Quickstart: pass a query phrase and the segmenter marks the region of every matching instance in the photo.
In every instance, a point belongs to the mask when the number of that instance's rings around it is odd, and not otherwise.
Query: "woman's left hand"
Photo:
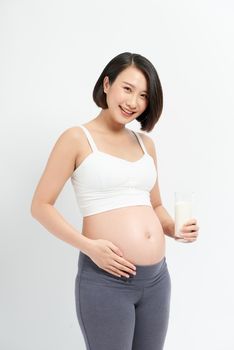
[[[175,240],[183,238],[187,241],[185,243],[195,242],[198,236],[199,227],[197,224],[197,220],[195,219],[190,219],[183,225],[180,231],[180,233],[181,237],[174,237]]]

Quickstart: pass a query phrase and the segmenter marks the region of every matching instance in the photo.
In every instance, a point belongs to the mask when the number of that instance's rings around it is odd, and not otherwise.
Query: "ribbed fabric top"
[[[138,161],[129,161],[98,150],[94,141],[88,129],[82,125],[79,125],[86,135],[92,151],[82,162],[76,169],[71,176],[71,180],[75,193],[77,202],[80,210],[83,217],[114,209],[129,206],[142,205],[151,206],[150,196],[150,192],[156,182],[157,174],[153,158],[147,152],[140,135],[136,132],[132,131],[137,138],[142,148],[144,154]]]

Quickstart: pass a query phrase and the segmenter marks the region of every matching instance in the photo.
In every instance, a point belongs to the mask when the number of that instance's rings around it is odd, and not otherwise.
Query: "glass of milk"
[[[193,204],[194,192],[178,191],[175,194],[175,237],[182,237],[180,231],[182,227],[189,219],[193,218]],[[186,239],[182,238],[180,238],[176,240],[182,242],[186,242]]]

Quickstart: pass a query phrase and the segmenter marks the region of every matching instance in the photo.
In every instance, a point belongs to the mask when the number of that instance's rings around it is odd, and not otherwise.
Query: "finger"
[[[184,237],[183,238],[183,240],[181,240],[182,238],[176,238],[176,240],[181,241],[184,243],[191,243],[192,241]]]
[[[199,230],[199,226],[195,225],[192,225],[188,226],[183,226],[182,231],[183,232],[195,232]]]
[[[197,223],[197,220],[194,218],[192,218],[188,220],[185,224],[186,226],[189,225],[193,225]]]
[[[116,268],[120,270],[126,271],[128,273],[134,274],[132,273],[136,271],[130,267],[127,266],[122,264],[123,263],[119,263],[115,261],[114,263],[113,261],[114,266],[113,264],[114,268]]]
[[[122,266],[123,265],[127,267],[127,268],[135,271],[136,269],[136,267],[131,263],[124,259],[125,258],[117,257],[119,258],[115,259],[116,262]]]
[[[116,274],[113,270],[109,269],[105,269],[106,271],[116,276],[121,277],[121,275],[117,273]]]
[[[184,239],[188,241],[194,241],[198,238],[196,236],[192,236],[184,235],[183,238]]]
[[[196,232],[187,232],[181,233],[181,237],[185,239],[196,239],[198,235],[198,232],[194,231]]]
[[[195,241],[188,238],[185,238],[184,236],[183,241],[185,243],[191,243]]]
[[[184,237],[191,238],[196,238],[198,236],[198,232],[196,231],[194,232],[187,232],[181,235]]]
[[[190,243],[191,243],[196,241],[196,237],[195,239],[189,238],[186,240]]]
[[[121,276],[129,277],[129,273],[128,273],[122,270],[124,269],[120,268],[111,267],[111,269]]]

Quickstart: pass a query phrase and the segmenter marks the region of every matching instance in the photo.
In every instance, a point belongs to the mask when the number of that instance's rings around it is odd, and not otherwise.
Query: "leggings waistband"
[[[140,280],[146,279],[150,279],[156,277],[163,268],[167,265],[166,262],[166,258],[165,256],[158,262],[153,264],[147,265],[143,265],[133,264],[136,268],[136,274],[135,276],[130,273],[129,272],[130,277],[128,278],[124,276],[119,277],[112,275],[118,279],[127,279],[129,280],[130,278],[135,280],[142,279]],[[80,272],[83,268],[87,271],[91,271],[99,273],[104,273],[110,275],[110,273],[102,269],[94,263],[92,259],[87,255],[80,251],[78,261],[78,265]]]

